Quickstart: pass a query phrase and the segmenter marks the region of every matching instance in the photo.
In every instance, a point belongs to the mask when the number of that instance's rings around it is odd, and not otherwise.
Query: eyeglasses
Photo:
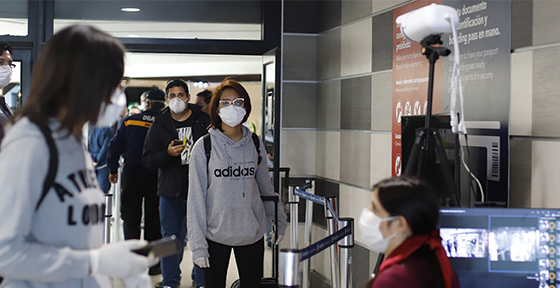
[[[242,98],[237,98],[233,100],[226,99],[222,100],[219,101],[219,104],[223,107],[227,107],[233,104],[235,106],[239,107],[243,107],[244,105],[244,99]]]
[[[11,69],[15,69],[16,66],[17,65],[11,62],[9,62],[3,59],[0,59],[0,66],[4,66],[9,65],[9,66]]]

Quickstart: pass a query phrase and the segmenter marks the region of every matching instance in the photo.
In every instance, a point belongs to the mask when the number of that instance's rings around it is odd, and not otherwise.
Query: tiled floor
[[[184,251],[183,258],[181,265],[182,275],[182,279],[180,288],[189,288],[194,287],[190,277],[191,273],[191,270],[193,266],[191,252],[190,247],[188,244]],[[233,282],[238,279],[238,274],[233,252],[230,259],[230,263],[227,276],[226,287],[230,287]],[[264,269],[264,273],[265,277],[270,277],[271,273],[272,265],[272,250],[268,248],[265,250]],[[113,288],[126,288],[120,279],[113,279]],[[152,276],[152,283],[154,284],[162,280],[161,274],[156,276]]]

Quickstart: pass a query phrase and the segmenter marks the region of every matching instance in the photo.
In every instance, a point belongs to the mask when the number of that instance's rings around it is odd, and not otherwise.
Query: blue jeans
[[[205,286],[203,268],[201,268],[195,264],[193,262],[193,266],[194,265],[191,273],[191,277],[195,283],[196,288],[199,288]]]
[[[111,184],[109,180],[109,176],[110,172],[108,167],[106,166],[102,168],[95,168],[95,170],[101,190],[106,194],[110,191]]]
[[[161,226],[161,232],[163,237],[174,235],[179,239],[185,239],[186,235],[186,199],[181,199],[165,196],[160,196],[159,210]],[[181,275],[180,264],[183,257],[183,253],[179,253],[177,254],[161,258],[161,264],[163,280],[162,282],[163,286],[170,286],[173,288],[177,288],[178,284],[181,279],[180,273]],[[184,244],[184,240],[180,242]]]

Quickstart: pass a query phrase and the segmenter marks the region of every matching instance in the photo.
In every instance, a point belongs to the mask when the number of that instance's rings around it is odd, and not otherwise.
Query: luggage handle
[[[275,208],[273,228],[273,231],[275,235],[274,240],[275,242],[278,238],[278,226],[277,228],[278,222],[278,209],[279,195],[276,195],[272,196],[261,196],[261,200],[264,202],[265,201],[272,201],[276,204],[274,206]],[[279,251],[278,246],[273,243],[272,244],[272,251],[273,259],[272,276],[276,281],[277,283],[278,277],[278,271]]]

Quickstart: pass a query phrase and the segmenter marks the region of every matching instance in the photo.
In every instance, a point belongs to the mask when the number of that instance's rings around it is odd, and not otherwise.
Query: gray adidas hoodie
[[[5,278],[0,287],[52,288],[99,287],[111,287],[107,276],[99,275],[93,277],[89,275],[89,249],[97,248],[103,245],[103,236],[104,194],[100,189],[94,169],[92,159],[81,141],[77,141],[73,136],[64,137],[66,131],[54,132],[53,137],[59,153],[59,164],[55,182],[36,212],[35,208],[42,193],[42,187],[48,170],[49,150],[45,140],[38,127],[24,117],[10,128],[2,143],[0,157],[0,275]],[[59,125],[54,119],[49,126],[53,132]]]
[[[271,183],[266,159],[267,155],[260,137],[260,155],[262,160],[259,166],[257,151],[252,139],[252,134],[247,127],[242,126],[243,132],[243,138],[236,143],[220,131],[213,128],[209,130],[212,145],[211,156],[208,165],[205,151],[203,138],[199,139],[194,146],[191,154],[189,172],[190,176],[187,206],[187,215],[188,235],[194,258],[209,257],[207,239],[223,244],[233,246],[240,246],[252,244],[261,239],[266,231],[265,217],[274,218],[274,202],[263,202],[260,197],[277,195]],[[284,235],[287,223],[282,203],[278,201],[278,234]]]

